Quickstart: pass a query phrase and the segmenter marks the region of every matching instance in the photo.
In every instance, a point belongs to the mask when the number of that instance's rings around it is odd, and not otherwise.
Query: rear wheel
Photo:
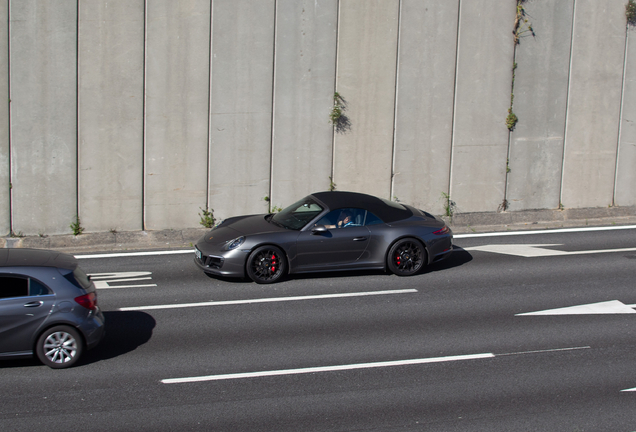
[[[387,263],[389,270],[399,276],[409,276],[415,274],[423,268],[426,256],[426,252],[421,242],[412,238],[406,238],[397,241],[390,249],[387,258]]]
[[[68,326],[63,325],[53,327],[47,330],[39,337],[36,347],[36,354],[42,363],[52,368],[64,368],[69,367],[76,363],[83,351],[83,341],[78,331]]]
[[[255,282],[261,284],[275,283],[282,278],[286,271],[287,265],[283,252],[278,248],[274,246],[261,246],[253,251],[249,256],[247,262],[247,272],[249,277]]]

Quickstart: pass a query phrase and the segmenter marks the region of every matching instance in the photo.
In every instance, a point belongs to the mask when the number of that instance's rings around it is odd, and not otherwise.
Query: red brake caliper
[[[276,267],[276,256],[274,255],[272,255],[271,260],[271,271],[274,272],[275,272]]]

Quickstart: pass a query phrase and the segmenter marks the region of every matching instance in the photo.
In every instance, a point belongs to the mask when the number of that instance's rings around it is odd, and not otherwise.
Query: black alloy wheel
[[[255,282],[261,284],[267,284],[277,282],[285,274],[287,266],[284,254],[280,249],[274,246],[261,246],[253,251],[248,258],[247,263],[247,272],[250,278]]]
[[[387,263],[390,271],[399,276],[409,276],[415,274],[421,270],[425,262],[426,252],[421,242],[415,239],[409,238],[398,240],[390,249],[387,258]]]

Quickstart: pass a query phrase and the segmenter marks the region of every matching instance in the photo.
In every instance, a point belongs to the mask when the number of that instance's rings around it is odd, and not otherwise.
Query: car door
[[[0,352],[4,354],[11,353],[20,353],[31,352],[33,348],[32,343],[34,334],[39,328],[47,317],[54,303],[55,296],[44,286],[35,280],[24,277],[9,275],[0,275]],[[29,290],[35,295],[29,295]]]
[[[318,221],[312,228],[320,227],[320,231],[310,229],[299,234],[297,241],[297,252],[295,270],[301,271],[348,267],[355,267],[356,262],[366,250],[370,237],[369,229],[364,224],[364,216],[365,210],[351,208],[334,210]],[[349,222],[345,222],[347,213],[350,215]]]

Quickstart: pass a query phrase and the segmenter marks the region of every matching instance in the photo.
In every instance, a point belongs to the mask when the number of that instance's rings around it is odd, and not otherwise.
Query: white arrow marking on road
[[[154,287],[158,285],[154,284],[144,284],[122,285],[117,285],[113,286],[109,283],[122,282],[127,282],[145,280],[150,280],[152,272],[112,272],[110,273],[95,273],[89,274],[94,284],[97,289],[120,288]]]
[[[573,251],[562,251],[550,249],[543,249],[547,247],[562,246],[559,244],[497,244],[495,245],[488,245],[469,247],[463,249],[467,251],[479,251],[503,254],[526,257],[535,257],[556,256],[573,255],[618,252],[631,252],[636,251],[636,248],[607,249],[599,250]]]
[[[629,389],[621,390],[621,392],[635,392],[636,390],[636,388],[633,388]]]
[[[517,314],[514,316],[527,316],[550,315],[586,315],[609,314],[634,314],[636,311],[633,309],[636,305],[627,305],[617,300],[609,301],[583,305],[560,308],[534,312]]]

